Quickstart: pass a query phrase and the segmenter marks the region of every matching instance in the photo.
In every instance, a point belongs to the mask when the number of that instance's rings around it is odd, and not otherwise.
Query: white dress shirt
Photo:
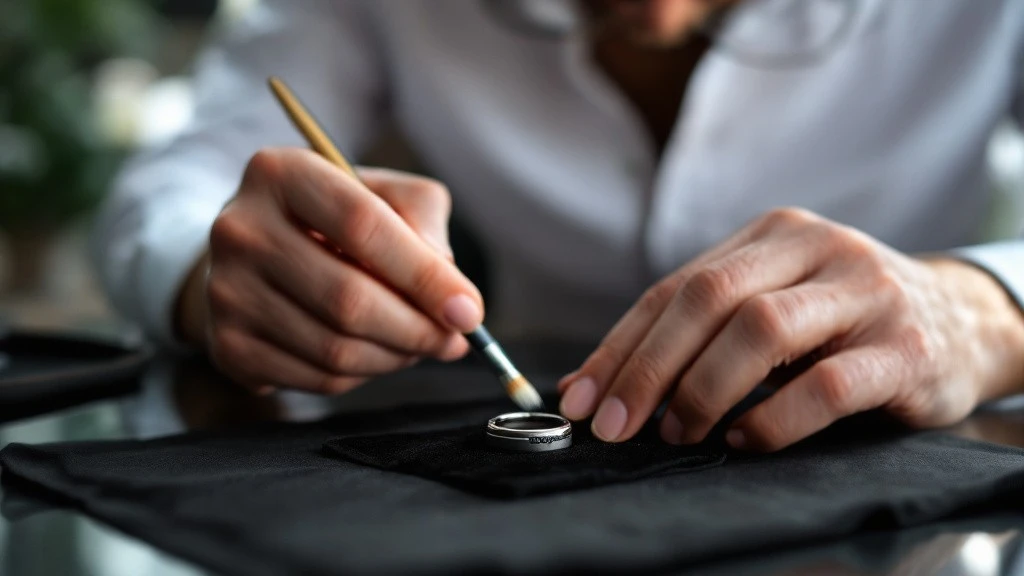
[[[359,157],[389,114],[396,119],[432,172],[452,189],[456,207],[482,241],[493,262],[496,293],[488,303],[488,324],[503,334],[599,339],[644,289],[762,213],[778,206],[800,206],[862,230],[906,253],[954,249],[992,272],[1024,304],[1024,240],[976,246],[992,195],[985,164],[986,143],[997,124],[1006,117],[1024,118],[1024,0],[860,0],[847,36],[816,63],[791,68],[755,65],[723,49],[711,50],[695,70],[669,142],[659,158],[638,114],[591,60],[582,30],[555,37],[533,36],[501,23],[476,0],[265,0],[221,32],[197,63],[197,108],[193,125],[172,144],[142,153],[126,167],[102,212],[95,243],[102,277],[115,305],[154,336],[170,344],[172,304],[188,270],[203,250],[212,221],[236,189],[248,158],[261,147],[304,144],[264,86],[268,74],[285,78],[348,154]],[[747,21],[745,43],[801,42],[785,35],[816,34],[814,18],[789,30]],[[814,4],[803,0],[761,0],[790,6]]]

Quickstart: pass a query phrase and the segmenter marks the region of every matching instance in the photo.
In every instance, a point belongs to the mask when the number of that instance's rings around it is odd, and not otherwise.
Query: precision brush
[[[507,394],[522,410],[529,412],[534,412],[542,410],[544,406],[540,395],[532,385],[518,370],[512,363],[502,348],[485,327],[481,326],[465,336],[475,351],[482,357],[504,386]]]

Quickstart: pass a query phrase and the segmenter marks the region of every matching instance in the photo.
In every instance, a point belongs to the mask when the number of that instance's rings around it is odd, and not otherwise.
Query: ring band
[[[489,420],[486,429],[486,438],[488,445],[504,450],[531,452],[553,451],[569,447],[572,443],[572,430],[571,423],[563,417],[551,414],[530,412],[516,412],[501,415]]]

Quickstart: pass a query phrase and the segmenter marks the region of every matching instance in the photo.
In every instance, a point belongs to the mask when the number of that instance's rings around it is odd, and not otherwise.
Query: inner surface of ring
[[[516,430],[535,430],[539,431],[558,427],[565,424],[556,418],[546,417],[525,417],[521,419],[510,419],[506,421],[500,421],[496,423],[501,427]]]

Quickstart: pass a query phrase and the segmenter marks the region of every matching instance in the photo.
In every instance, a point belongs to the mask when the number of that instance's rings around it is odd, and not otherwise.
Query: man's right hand
[[[446,234],[451,200],[444,186],[430,179],[384,170],[360,170],[363,184],[308,150],[276,149],[259,152],[251,159],[235,197],[227,204],[212,226],[208,254],[196,265],[179,296],[175,319],[183,337],[206,348],[216,365],[236,381],[262,393],[284,386],[322,393],[344,393],[372,376],[408,367],[424,356],[453,361],[468,352],[468,344],[460,334],[473,330],[484,320],[480,292],[454,265]]]

